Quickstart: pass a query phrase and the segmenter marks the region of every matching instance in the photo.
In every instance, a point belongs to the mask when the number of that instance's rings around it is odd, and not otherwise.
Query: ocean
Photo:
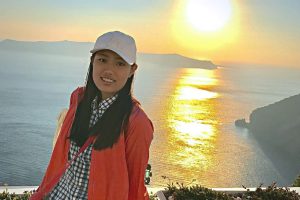
[[[259,186],[260,182],[267,185],[275,181],[280,185],[291,184],[292,180],[288,179],[274,166],[272,162],[261,149],[259,144],[250,132],[244,129],[236,128],[234,124],[235,119],[247,118],[254,109],[300,93],[300,89],[296,87],[300,82],[300,68],[287,68],[260,66],[220,66],[214,70],[195,68],[173,67],[140,59],[134,84],[134,94],[153,122],[155,128],[154,139],[151,146],[149,162],[152,166],[153,176],[151,180],[151,186],[162,187],[171,182],[180,182],[186,184],[199,184],[209,187],[240,187],[244,185],[250,187]],[[39,185],[49,161],[52,150],[52,143],[57,121],[57,116],[62,109],[68,107],[71,91],[84,84],[89,61],[89,57],[77,57],[26,52],[0,51],[0,185],[7,184],[12,186],[17,185],[21,186]]]

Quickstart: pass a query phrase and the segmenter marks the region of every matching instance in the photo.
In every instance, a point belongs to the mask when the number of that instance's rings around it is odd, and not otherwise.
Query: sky
[[[119,30],[129,34],[135,38],[139,52],[152,53],[174,53],[193,58],[204,60],[210,60],[218,65],[239,64],[252,64],[289,67],[300,67],[300,0],[246,0],[242,1],[236,0],[111,0],[91,0],[87,1],[79,0],[28,0],[24,1],[10,0],[1,0],[0,15],[0,40],[11,39],[25,41],[60,41],[64,40],[88,42],[94,42],[98,36],[107,31]]]

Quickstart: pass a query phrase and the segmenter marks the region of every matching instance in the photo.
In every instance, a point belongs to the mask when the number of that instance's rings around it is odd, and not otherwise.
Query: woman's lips
[[[112,79],[111,78],[101,77],[100,77],[102,81],[104,81],[106,83],[113,83],[116,81]]]

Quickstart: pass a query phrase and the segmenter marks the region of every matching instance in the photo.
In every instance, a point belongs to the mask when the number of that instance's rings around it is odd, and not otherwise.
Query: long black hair
[[[114,103],[105,111],[101,118],[97,121],[95,125],[90,128],[89,127],[90,118],[91,114],[91,104],[93,100],[97,95],[101,98],[101,93],[96,86],[94,82],[92,77],[93,71],[93,64],[95,52],[91,57],[88,73],[86,79],[84,95],[77,108],[74,120],[73,122],[69,139],[73,141],[79,146],[81,147],[89,136],[94,135],[98,136],[94,144],[94,149],[100,150],[105,149],[114,145],[118,140],[122,131],[123,133],[122,129],[126,131],[128,124],[130,114],[133,106],[132,95],[132,83],[134,78],[134,74],[129,78],[123,88],[118,92],[118,96]]]

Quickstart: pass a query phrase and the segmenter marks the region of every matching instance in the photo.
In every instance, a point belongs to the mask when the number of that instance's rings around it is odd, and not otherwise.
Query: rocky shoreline
[[[300,94],[298,94],[266,106],[256,109],[250,114],[248,123],[245,119],[239,119],[234,122],[237,127],[247,128],[255,137],[265,153],[271,160],[280,173],[289,180],[294,180],[300,172]]]

